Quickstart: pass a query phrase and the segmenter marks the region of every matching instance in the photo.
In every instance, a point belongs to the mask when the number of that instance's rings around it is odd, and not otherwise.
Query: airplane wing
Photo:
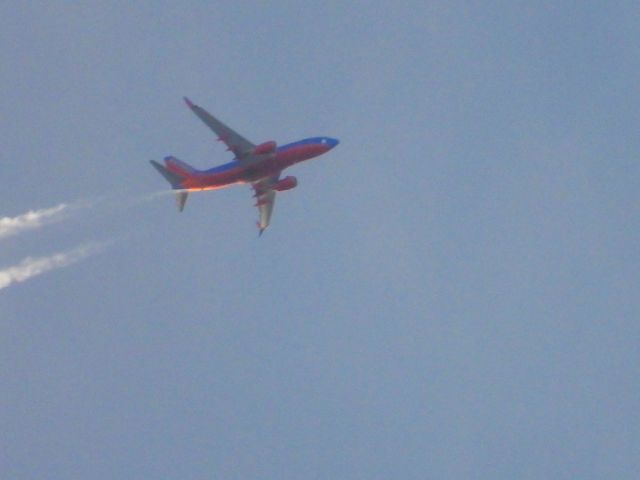
[[[245,156],[252,153],[255,145],[221,122],[205,110],[194,104],[186,97],[184,97],[185,102],[192,111],[218,136],[218,140],[224,142],[228,150],[232,151],[239,161]]]
[[[277,181],[280,175],[279,173],[275,175],[258,181],[253,183],[254,195],[256,199],[256,206],[258,207],[260,216],[257,225],[259,229],[259,234],[260,236],[269,225],[275,201],[276,192],[272,187]]]

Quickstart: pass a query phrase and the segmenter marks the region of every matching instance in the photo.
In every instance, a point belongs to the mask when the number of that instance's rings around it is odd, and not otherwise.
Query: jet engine
[[[277,145],[275,141],[268,141],[256,146],[254,149],[253,154],[256,155],[262,155],[271,154],[275,153],[275,152]]]
[[[276,183],[272,188],[277,191],[284,191],[292,189],[297,186],[297,181],[296,177],[292,176],[287,176]]]

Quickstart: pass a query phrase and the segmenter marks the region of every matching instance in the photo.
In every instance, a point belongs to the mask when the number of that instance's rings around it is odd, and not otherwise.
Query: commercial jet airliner
[[[230,162],[208,170],[198,170],[172,156],[166,157],[163,165],[153,160],[150,163],[165,177],[176,191],[176,198],[179,211],[183,210],[189,192],[218,189],[237,184],[251,184],[259,211],[259,219],[257,223],[260,235],[268,227],[273,209],[276,192],[289,190],[297,186],[297,179],[292,176],[280,177],[283,170],[295,164],[322,155],[340,143],[337,139],[326,137],[317,137],[309,138],[278,147],[274,140],[255,145],[221,122],[201,107],[194,104],[185,96],[186,104],[217,136],[236,157]]]

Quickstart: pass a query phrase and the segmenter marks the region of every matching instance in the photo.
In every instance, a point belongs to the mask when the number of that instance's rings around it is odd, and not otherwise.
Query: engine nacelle
[[[272,188],[277,191],[284,191],[292,189],[297,186],[297,181],[296,177],[291,176],[287,176],[276,183]]]
[[[268,141],[256,146],[254,149],[253,154],[256,155],[262,155],[271,154],[275,153],[275,152],[277,145],[275,141]]]

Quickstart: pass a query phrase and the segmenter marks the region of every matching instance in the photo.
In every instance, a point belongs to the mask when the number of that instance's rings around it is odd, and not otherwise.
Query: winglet
[[[259,237],[261,237],[263,233],[266,228],[267,227],[262,227],[259,221],[255,223],[259,230]]]
[[[184,100],[187,105],[190,109],[193,109],[195,105],[191,102],[189,98],[185,97],[183,97]]]

